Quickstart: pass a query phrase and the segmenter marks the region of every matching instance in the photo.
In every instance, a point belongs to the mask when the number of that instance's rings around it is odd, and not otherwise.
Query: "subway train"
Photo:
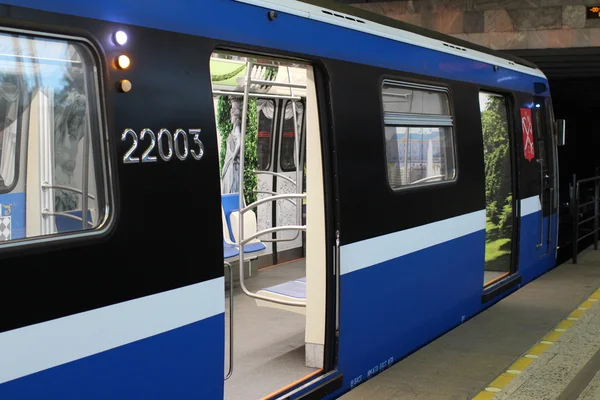
[[[0,0],[0,267],[0,304],[0,399],[335,399],[557,266],[558,147],[564,141],[565,122],[554,118],[549,83],[541,70],[525,60],[354,8],[324,1],[260,0],[148,1]]]

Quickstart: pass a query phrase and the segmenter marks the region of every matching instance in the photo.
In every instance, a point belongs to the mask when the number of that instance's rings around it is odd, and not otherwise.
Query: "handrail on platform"
[[[572,240],[573,252],[572,258],[575,265],[577,263],[579,242],[593,235],[594,250],[598,250],[599,213],[600,215],[600,175],[588,178],[577,180],[576,174],[573,174],[572,187],[571,186],[572,193],[571,212],[573,220],[573,242]],[[581,187],[587,185],[589,190],[593,188],[593,197],[591,200],[587,199],[580,205]],[[586,217],[581,220],[580,217],[581,210],[591,205],[594,207],[592,215]],[[580,227],[585,224],[593,220],[593,229],[588,228],[586,233],[580,236]]]

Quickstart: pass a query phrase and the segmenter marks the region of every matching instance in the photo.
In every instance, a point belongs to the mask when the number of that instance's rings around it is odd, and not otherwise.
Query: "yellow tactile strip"
[[[587,310],[596,302],[600,300],[600,287],[562,321],[550,332],[534,345],[520,358],[507,368],[508,369],[490,383],[485,389],[472,398],[472,400],[492,400],[496,394],[500,392],[519,374],[563,335],[573,324],[577,320],[582,317]]]

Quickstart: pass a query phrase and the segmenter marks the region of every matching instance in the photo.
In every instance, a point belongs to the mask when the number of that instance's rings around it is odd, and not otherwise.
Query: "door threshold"
[[[481,297],[482,304],[486,303],[512,289],[516,286],[520,285],[522,281],[522,277],[518,272],[511,275],[506,276],[490,285],[486,287],[484,287],[484,291]]]
[[[303,384],[288,392],[277,397],[264,398],[263,400],[290,400],[294,399],[313,400],[321,399],[331,393],[339,389],[343,386],[343,374],[337,370],[333,370],[314,379]]]

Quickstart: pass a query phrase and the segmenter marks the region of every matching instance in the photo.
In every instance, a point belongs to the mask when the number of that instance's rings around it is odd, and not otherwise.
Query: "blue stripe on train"
[[[113,400],[126,399],[195,399],[206,398],[223,399],[224,347],[214,344],[223,343],[224,331],[224,315],[220,314],[192,324],[129,344],[11,381],[0,385],[0,399],[6,400],[21,399],[41,399],[80,400],[109,399]]]
[[[488,64],[371,35],[283,13],[274,22],[270,22],[264,9],[230,0],[206,0],[193,2],[184,0],[170,0],[167,7],[163,1],[153,0],[144,2],[144,7],[139,7],[139,0],[109,0],[97,1],[63,0],[1,0],[0,3],[33,8],[79,16],[209,37],[252,45],[285,50],[317,56],[326,57],[398,70],[516,90],[532,93],[534,81],[544,81],[540,78],[501,68],[496,71]],[[113,50],[107,45],[107,51]],[[205,68],[199,64],[198,69]],[[127,45],[121,51],[126,51]]]
[[[519,271],[523,278],[523,283],[529,282],[555,267],[556,246],[557,214],[552,215],[552,233],[551,237],[552,241],[549,246],[547,245],[548,233],[548,225],[550,218],[546,217],[544,220],[544,228],[542,240],[543,244],[541,248],[536,247],[540,242],[540,234],[539,229],[541,212],[538,212],[521,217],[520,257],[519,262]]]
[[[378,372],[387,364],[394,362],[448,330],[461,323],[463,318],[469,318],[481,308],[481,292],[483,281],[483,266],[485,243],[485,230],[477,232],[392,260],[341,276],[340,333],[339,367],[344,373],[344,389],[366,380],[370,373]]]
[[[364,381],[378,372],[460,324],[463,318],[468,319],[515,291],[516,287],[486,304],[481,304],[485,232],[484,230],[392,260],[347,274],[341,277],[340,338],[339,368],[344,374],[344,387],[335,396]],[[523,285],[538,277],[554,267],[556,229],[553,230],[551,250],[535,249],[539,239],[539,212],[521,218],[521,253],[519,269]]]

